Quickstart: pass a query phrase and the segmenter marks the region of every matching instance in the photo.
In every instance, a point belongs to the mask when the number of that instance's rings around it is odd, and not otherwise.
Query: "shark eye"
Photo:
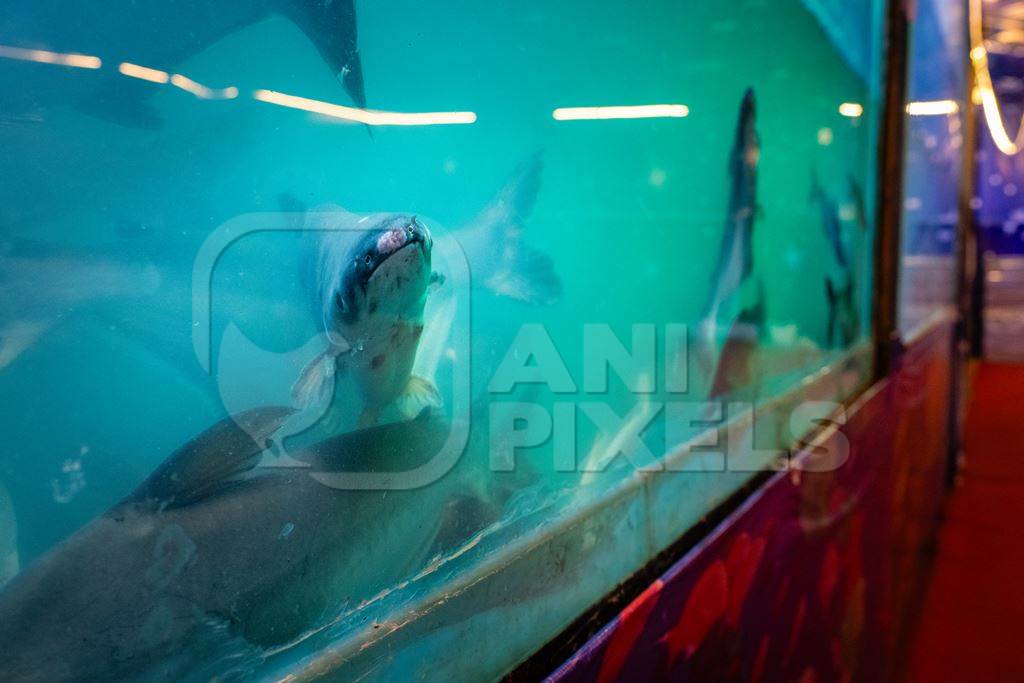
[[[372,258],[370,254],[366,254],[364,257],[364,262],[366,266],[370,266],[372,263]]]

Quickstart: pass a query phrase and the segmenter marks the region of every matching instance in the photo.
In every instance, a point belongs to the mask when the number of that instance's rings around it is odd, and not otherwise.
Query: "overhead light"
[[[839,113],[843,116],[851,118],[857,118],[863,115],[864,109],[862,105],[857,103],[842,103],[839,107]]]
[[[155,83],[163,84],[168,82],[170,77],[167,72],[127,62],[119,64],[118,70],[123,75]]]
[[[990,135],[994,143],[1003,154],[1011,156],[1020,152],[1024,143],[1024,118],[1022,116],[1016,139],[1011,139],[1004,122],[997,97],[995,93],[988,64],[988,53],[985,46],[984,29],[984,10],[980,0],[969,0],[969,13],[968,20],[971,45],[970,57],[976,84],[972,94],[972,100],[976,103],[980,102]]]
[[[558,108],[553,111],[553,118],[560,121],[579,120],[639,119],[646,118],[683,118],[689,115],[689,107],[681,104],[655,104],[652,105],[576,107]]]
[[[88,69],[98,69],[102,66],[102,62],[98,57],[72,53],[62,53],[33,49],[29,49],[0,45],[0,57],[10,59]]]
[[[407,126],[471,124],[477,120],[475,112],[465,111],[404,113],[360,109],[268,90],[258,90],[253,93],[254,99],[260,101],[285,107],[302,110],[338,119],[374,126]]]
[[[911,102],[906,105],[906,111],[909,116],[936,116],[951,115],[959,112],[959,104],[953,100],[941,100],[937,101],[925,101]]]
[[[238,95],[238,89],[234,86],[218,89],[212,89],[180,74],[173,74],[170,79],[171,84],[196,96],[201,99],[235,99]]]

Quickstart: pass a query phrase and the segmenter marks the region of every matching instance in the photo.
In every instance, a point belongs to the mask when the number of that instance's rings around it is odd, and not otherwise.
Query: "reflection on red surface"
[[[597,679],[598,683],[608,683],[617,679],[628,656],[647,623],[647,619],[654,608],[665,584],[659,578],[635,600],[623,610],[618,619],[618,625],[607,650]]]
[[[755,502],[732,515],[707,541],[665,573],[659,582],[552,677],[557,681],[658,679],[736,681],[875,681],[891,678],[899,659],[897,636],[908,625],[913,587],[922,585],[922,547],[935,530],[944,486],[947,434],[949,327],[939,326],[908,351],[903,366],[890,381],[854,412],[842,430],[851,443],[850,458],[837,472],[801,472],[782,473],[766,485]]]
[[[728,596],[729,590],[726,566],[722,561],[716,561],[704,572],[691,593],[677,623],[661,640],[668,647],[668,665],[670,669],[681,652],[690,657],[704,639],[708,632],[723,615],[728,607]]]

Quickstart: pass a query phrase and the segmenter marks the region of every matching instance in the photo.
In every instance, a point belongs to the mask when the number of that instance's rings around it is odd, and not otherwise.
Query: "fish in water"
[[[416,574],[443,550],[447,552],[499,518],[507,492],[495,487],[485,459],[465,455],[448,475],[420,490],[342,491],[320,483],[317,477],[340,471],[409,471],[433,458],[447,438],[452,425],[427,409],[417,418],[344,434],[293,453],[296,467],[258,467],[269,438],[291,414],[291,408],[264,407],[219,422],[176,451],[130,495],[23,570],[0,593],[0,680],[119,680],[150,677],[193,678],[231,647],[243,647],[257,660],[262,648],[281,647],[337,618],[346,609]]]
[[[383,410],[398,402],[405,417],[415,416],[423,407],[440,405],[441,399],[431,378],[411,374],[424,326],[424,307],[429,294],[440,287],[463,288],[472,283],[456,282],[449,273],[432,271],[433,235],[419,218],[406,214],[381,214],[359,217],[331,204],[306,213],[305,231],[316,239],[310,289],[315,292],[314,313],[327,336],[327,348],[305,367],[294,387],[293,397],[297,406],[303,408],[329,403],[338,373],[346,373],[356,383],[363,402],[357,425],[365,427],[379,422]],[[440,238],[454,241],[466,258],[474,277],[473,282],[491,293],[533,305],[551,304],[561,295],[561,284],[550,257],[522,242],[523,223],[532,210],[540,186],[541,158],[538,153],[519,166],[495,197],[470,225]],[[296,202],[286,197],[282,203],[294,210]],[[327,418],[328,430],[337,420],[337,413]]]
[[[746,387],[755,388],[759,380],[757,363],[766,321],[763,282],[757,281],[758,293],[756,301],[750,306],[743,309],[734,321],[719,355],[719,361],[712,378],[709,394],[709,398],[718,398],[733,394],[736,390]]]
[[[725,302],[736,293],[753,272],[753,252],[752,248],[753,230],[758,208],[757,199],[757,178],[760,155],[760,142],[756,127],[756,99],[753,89],[747,89],[742,101],[729,163],[730,191],[727,219],[714,274],[712,292],[705,314],[705,319],[714,319]]]
[[[860,333],[860,321],[855,302],[855,280],[848,274],[845,286],[839,286],[831,277],[826,277],[825,283],[828,312],[826,343],[826,348],[846,348],[856,340]]]
[[[377,422],[382,410],[400,397],[407,396],[425,405],[440,405],[440,398],[431,381],[410,375],[424,326],[423,317],[429,285],[441,280],[431,269],[432,238],[430,232],[416,216],[391,214],[359,218],[354,227],[361,231],[321,232],[315,270],[318,314],[326,332],[328,347],[304,369],[294,388],[294,397],[299,405],[306,406],[329,399],[324,393],[334,388],[334,372],[349,372],[362,395],[363,406],[359,426],[369,426]],[[353,236],[357,237],[354,245],[349,245]]]
[[[757,180],[760,155],[760,140],[756,128],[756,98],[753,89],[748,89],[742,98],[729,165],[730,189],[728,211],[710,295],[700,327],[701,332],[696,350],[711,380],[710,396],[720,396],[740,387],[751,374],[749,367],[751,352],[758,345],[764,326],[764,288],[754,273],[752,238],[758,210],[757,197]],[[725,340],[720,351],[715,352],[723,335]]]
[[[816,171],[812,169],[812,181],[809,201],[819,206],[824,233],[832,248],[837,262],[842,272],[842,279],[846,283],[841,285],[838,280],[827,276],[825,280],[825,290],[828,309],[828,316],[825,342],[827,348],[845,348],[855,340],[859,333],[860,322],[855,303],[855,275],[852,262],[845,243],[838,204],[825,190]],[[854,180],[850,177],[851,190],[856,206],[858,223],[866,221],[863,215],[863,198]]]
[[[847,181],[854,212],[854,221],[863,234],[867,231],[869,227],[867,215],[866,202],[863,189],[860,183],[852,173],[848,173],[847,177]]]
[[[450,233],[467,259],[473,274],[472,287],[483,289],[495,295],[535,306],[554,304],[562,295],[562,285],[550,256],[534,248],[523,240],[526,219],[532,214],[541,185],[543,158],[540,152],[536,152],[517,166],[501,189],[470,223]]]
[[[366,102],[361,62],[357,42],[355,0],[237,0],[230,2],[209,2],[205,0],[178,0],[170,3],[153,0],[107,0],[101,13],[90,7],[56,0],[34,0],[18,2],[0,16],[0,43],[21,47],[76,52],[100,56],[107,65],[127,62],[171,72],[188,59],[232,33],[277,14],[291,21],[307,36],[358,108],[365,108]],[[85,75],[51,72],[25,80],[26,88],[6,89],[0,96],[0,112],[38,112],[41,107],[68,102],[71,88],[77,88],[71,100],[87,113],[131,127],[156,128],[162,123],[159,113],[145,100],[159,88],[151,82],[120,76],[116,70],[101,69],[98,73]]]
[[[840,220],[840,211],[837,203],[826,191],[822,185],[816,169],[812,169],[812,179],[809,200],[812,205],[817,204],[820,210],[822,223],[826,238],[833,250],[837,263],[844,269],[849,267],[849,261],[843,237],[843,232]]]

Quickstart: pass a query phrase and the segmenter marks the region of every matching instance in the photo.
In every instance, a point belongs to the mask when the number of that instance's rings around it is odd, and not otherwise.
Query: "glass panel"
[[[922,327],[934,314],[951,310],[955,296],[956,268],[954,258],[958,217],[958,194],[963,165],[963,141],[962,130],[965,88],[965,4],[933,0],[918,1],[911,25],[907,93],[908,102],[905,135],[906,144],[902,249],[903,254],[900,281],[899,327],[905,336]]]
[[[343,670],[344,676],[445,674],[466,680],[498,676],[522,660],[779,456],[814,420],[787,425],[790,409],[804,398],[843,401],[867,380],[880,2],[607,2],[433,3],[290,0],[219,3],[118,1],[88,8],[50,1],[17,0],[0,24],[0,395],[9,398],[0,420],[7,442],[0,461],[0,678],[231,677]]]

